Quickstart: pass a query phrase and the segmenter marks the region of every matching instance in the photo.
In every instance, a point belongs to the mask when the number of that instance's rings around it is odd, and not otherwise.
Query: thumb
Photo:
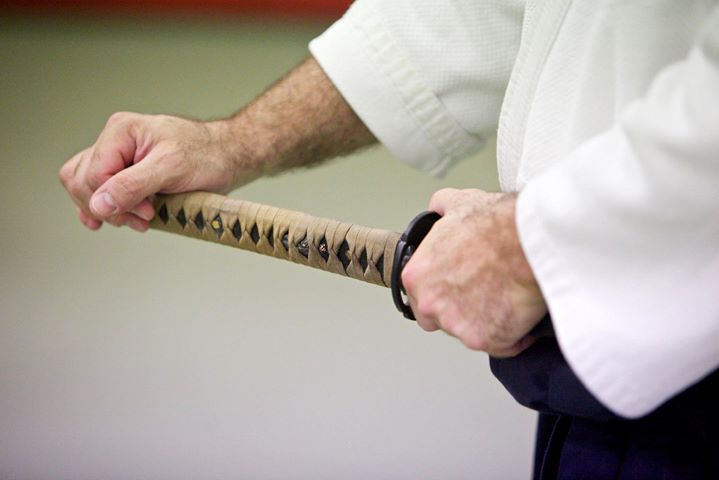
[[[131,211],[145,199],[151,195],[158,192],[162,187],[162,178],[157,169],[156,164],[148,157],[142,161],[119,172],[107,180],[92,196],[89,203],[92,213],[102,219]]]

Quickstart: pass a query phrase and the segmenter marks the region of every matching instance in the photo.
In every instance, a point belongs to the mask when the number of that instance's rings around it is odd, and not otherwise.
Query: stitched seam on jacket
[[[484,143],[484,139],[471,134],[461,127],[431,90],[424,85],[418,73],[412,66],[392,37],[388,33],[377,13],[369,11],[370,6],[366,5],[364,9],[356,9],[351,24],[367,41],[376,63],[380,70],[390,81],[400,94],[402,102],[410,115],[417,120],[421,129],[432,143],[442,152],[444,157],[432,167],[432,171],[441,171],[453,161],[467,155]]]

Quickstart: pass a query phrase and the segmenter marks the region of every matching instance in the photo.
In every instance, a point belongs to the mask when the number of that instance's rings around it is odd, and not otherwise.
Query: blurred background
[[[518,479],[530,477],[534,415],[514,402],[490,374],[486,355],[469,351],[447,335],[425,333],[395,311],[388,290],[249,253],[152,231],[143,235],[106,226],[95,234],[83,228],[56,177],[64,160],[93,142],[110,113],[121,110],[212,118],[231,114],[309,54],[306,44],[338,17],[350,2],[339,0],[173,1],[4,2],[0,18],[0,480],[165,479]],[[232,193],[236,197],[377,227],[402,230],[414,215],[424,209],[432,192],[445,186],[497,189],[493,148],[458,166],[442,181],[408,169],[380,147],[317,168],[261,180]]]

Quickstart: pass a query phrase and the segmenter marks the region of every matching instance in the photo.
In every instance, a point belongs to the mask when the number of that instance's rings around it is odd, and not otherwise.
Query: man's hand
[[[519,243],[515,223],[516,195],[489,193],[479,190],[444,189],[435,193],[431,199],[429,209],[443,215],[422,242],[402,273],[402,280],[419,325],[427,331],[442,330],[462,341],[468,348],[485,351],[494,357],[507,357],[516,355],[533,343],[534,339],[527,335],[547,311],[542,295]]]
[[[81,222],[94,231],[105,222],[118,226],[127,225],[139,231],[145,231],[155,213],[146,197],[156,193],[178,193],[195,190],[222,192],[230,190],[266,174],[274,174],[294,168],[316,164],[335,156],[347,154],[376,142],[375,138],[352,110],[314,59],[306,60],[245,108],[228,119],[211,122],[201,122],[163,115],[153,116],[119,112],[111,117],[94,145],[71,158],[60,170],[60,179],[75,203]]]
[[[104,221],[116,226],[127,225],[138,231],[145,231],[155,212],[146,197],[158,192],[173,193],[195,190],[221,191],[228,189],[240,180],[249,181],[252,173],[242,171],[222,145],[223,125],[219,122],[203,123],[170,116],[153,116],[128,113],[118,113],[111,116],[95,144],[72,157],[60,170],[60,178],[75,204],[82,224],[95,231]],[[246,178],[238,178],[242,172]]]

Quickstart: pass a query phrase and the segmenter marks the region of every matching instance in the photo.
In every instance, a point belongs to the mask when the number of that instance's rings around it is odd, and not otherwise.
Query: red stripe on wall
[[[352,0],[190,0],[139,0],[131,2],[116,0],[5,0],[0,9],[30,13],[65,12],[76,12],[109,13],[118,12],[134,14],[173,13],[209,13],[234,14],[247,13],[268,14],[285,17],[300,16],[338,17],[348,8]]]

